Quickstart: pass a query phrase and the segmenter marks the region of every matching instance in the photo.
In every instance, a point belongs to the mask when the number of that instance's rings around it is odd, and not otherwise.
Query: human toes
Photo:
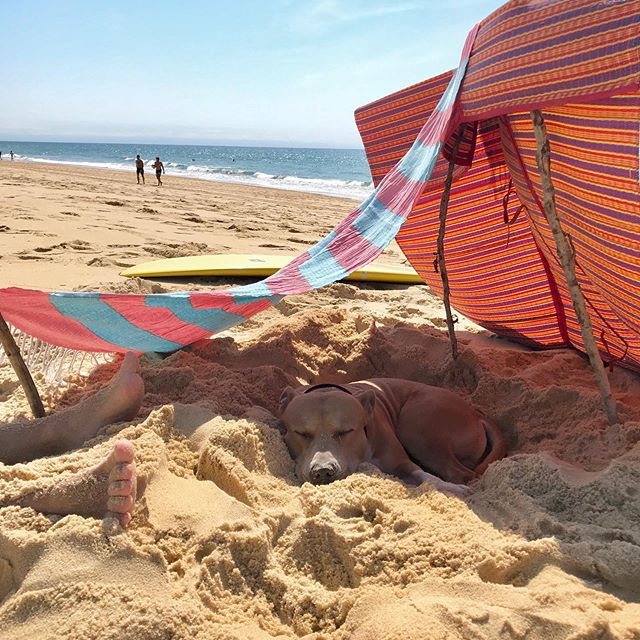
[[[127,496],[132,494],[134,488],[134,484],[132,479],[128,479],[124,480],[118,480],[110,481],[108,487],[108,496],[113,497],[122,497]]]
[[[130,462],[128,463],[120,463],[115,465],[112,469],[109,475],[109,483],[120,481],[128,481],[132,480],[135,476],[135,463]]]
[[[131,513],[135,500],[133,495],[129,494],[130,495],[118,496],[109,496],[107,503],[107,507],[108,511],[117,514]]]
[[[131,510],[126,510],[121,512],[111,510],[113,511],[108,511],[105,515],[105,522],[109,530],[115,533],[117,532],[111,529],[113,521],[117,521],[122,528],[126,528],[132,520],[132,515]]]
[[[137,482],[134,458],[135,450],[134,446],[130,441],[123,439],[116,443],[110,457],[114,463],[109,473],[107,495],[107,509],[110,515],[116,518],[122,527],[126,527],[131,520],[131,515],[135,502],[137,490]]]
[[[121,527],[126,528],[132,520],[132,516],[130,512],[126,512],[124,513],[118,514],[114,514],[117,518],[118,521],[121,526]]]
[[[121,463],[114,466],[109,476],[108,485],[108,502],[107,506],[108,510],[117,513],[123,513],[131,510],[135,501],[136,495],[136,480],[135,465],[132,461],[131,463]]]
[[[112,458],[114,463],[129,463],[133,462],[135,454],[135,448],[132,442],[126,439],[119,439],[114,445],[112,453]]]

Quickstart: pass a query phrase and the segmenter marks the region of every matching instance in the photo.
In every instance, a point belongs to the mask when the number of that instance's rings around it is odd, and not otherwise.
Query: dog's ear
[[[368,418],[372,415],[375,406],[376,400],[375,392],[372,390],[367,390],[358,395],[358,399],[362,405]]]
[[[279,401],[279,414],[282,415],[288,405],[293,398],[296,394],[295,389],[288,385],[282,392]]]

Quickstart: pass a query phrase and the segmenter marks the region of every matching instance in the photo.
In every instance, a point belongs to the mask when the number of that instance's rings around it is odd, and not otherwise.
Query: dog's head
[[[280,398],[280,417],[286,429],[285,441],[296,464],[296,473],[301,480],[317,484],[325,484],[345,477],[357,469],[359,464],[369,459],[371,454],[367,438],[366,427],[375,406],[375,392],[367,390],[355,396],[345,387],[338,385],[315,385],[296,389],[287,386]]]

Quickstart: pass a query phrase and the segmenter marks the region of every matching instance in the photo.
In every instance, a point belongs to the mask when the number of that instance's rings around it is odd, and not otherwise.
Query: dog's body
[[[285,389],[281,398],[281,418],[287,430],[285,440],[296,462],[296,470],[301,479],[319,484],[343,478],[353,472],[361,462],[370,461],[384,471],[412,484],[430,480],[439,488],[459,494],[467,493],[465,483],[480,475],[490,463],[506,455],[505,442],[499,430],[457,395],[448,390],[402,379],[379,378],[342,385],[319,385]]]

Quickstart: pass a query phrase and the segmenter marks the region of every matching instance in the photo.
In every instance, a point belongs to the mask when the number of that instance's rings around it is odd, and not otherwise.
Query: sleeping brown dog
[[[386,473],[393,475],[410,484],[419,484],[428,479],[439,489],[464,496],[469,490],[464,484],[482,474],[490,463],[506,455],[506,445],[501,432],[455,393],[441,388],[401,379],[379,378],[342,385],[324,384],[284,389],[280,401],[281,419],[286,428],[285,440],[296,463],[296,472],[301,479],[316,484],[325,484],[345,477],[356,470],[362,462],[369,461]]]

